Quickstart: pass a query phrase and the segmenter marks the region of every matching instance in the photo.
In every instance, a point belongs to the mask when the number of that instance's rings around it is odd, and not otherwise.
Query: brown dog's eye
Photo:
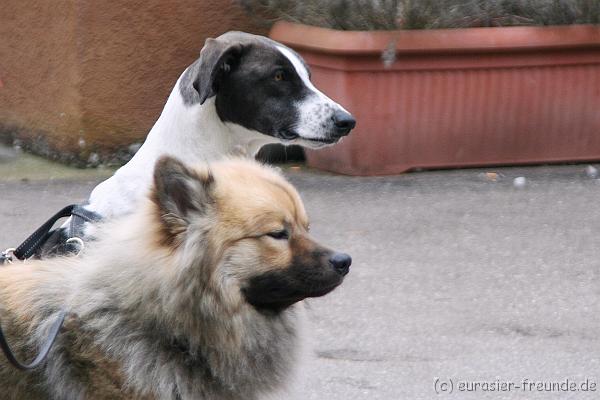
[[[282,230],[278,231],[274,231],[266,234],[268,236],[275,239],[280,240],[285,240],[289,239],[289,234],[287,230]]]
[[[284,78],[284,73],[281,71],[277,71],[274,76],[275,81],[282,81]]]

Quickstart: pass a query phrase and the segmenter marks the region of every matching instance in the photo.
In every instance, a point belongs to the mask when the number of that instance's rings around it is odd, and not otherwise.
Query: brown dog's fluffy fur
[[[209,168],[192,169],[172,158],[163,158],[157,163],[153,188],[148,200],[134,215],[106,224],[82,256],[20,263],[0,268],[0,319],[12,345],[22,359],[29,359],[44,340],[58,312],[64,308],[69,312],[66,322],[45,364],[34,372],[22,372],[13,368],[0,355],[0,385],[3,399],[170,399],[253,400],[282,387],[295,363],[300,319],[296,303],[304,298],[326,294],[342,282],[344,274],[331,267],[332,252],[314,242],[307,234],[308,220],[298,193],[274,170],[249,161],[233,160],[216,163]]]

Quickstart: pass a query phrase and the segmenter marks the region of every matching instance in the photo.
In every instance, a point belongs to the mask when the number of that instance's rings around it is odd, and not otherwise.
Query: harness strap
[[[63,208],[48,220],[28,237],[13,253],[14,257],[20,260],[24,260],[32,256],[36,250],[40,248],[48,237],[48,234],[55,223],[60,219],[66,217],[71,216],[76,205],[70,205]]]
[[[34,232],[17,248],[8,252],[0,253],[0,265],[7,262],[12,262],[14,257],[20,260],[24,260],[32,256],[46,241],[51,233],[50,231],[55,223],[62,218],[71,216],[71,222],[69,225],[69,236],[71,239],[76,238],[81,241],[80,237],[83,236],[83,226],[85,222],[95,222],[101,219],[99,215],[91,211],[85,209],[79,205],[70,205],[63,208],[48,220]],[[1,326],[0,327],[0,347],[9,362],[16,368],[22,370],[30,370],[34,369],[44,362],[56,339],[65,320],[66,312],[63,308],[59,313],[49,332],[48,338],[41,347],[39,352],[32,362],[26,364],[19,361],[14,354],[7,341]]]
[[[83,229],[86,222],[93,223],[98,222],[102,219],[100,215],[92,211],[90,211],[79,205],[75,205],[71,211],[71,222],[69,228],[69,237],[71,238],[76,237],[81,238],[85,237]]]

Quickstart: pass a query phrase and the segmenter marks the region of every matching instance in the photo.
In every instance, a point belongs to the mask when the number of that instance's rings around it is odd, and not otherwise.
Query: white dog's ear
[[[206,42],[200,53],[198,73],[193,83],[194,89],[198,92],[200,99],[200,104],[204,103],[206,99],[213,96],[217,93],[219,81],[224,75],[228,73],[241,56],[243,48],[240,43],[233,43],[220,39],[207,38]]]
[[[181,232],[189,223],[189,218],[192,214],[199,215],[207,213],[213,202],[212,193],[214,178],[210,170],[200,171],[192,170],[180,161],[172,157],[163,156],[156,163],[154,174],[154,186],[151,198],[158,207],[163,224],[173,233]]]

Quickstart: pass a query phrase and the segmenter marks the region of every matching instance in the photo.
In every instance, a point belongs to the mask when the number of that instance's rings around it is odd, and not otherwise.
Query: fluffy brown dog
[[[56,316],[64,306],[70,313],[45,365],[32,373],[17,371],[0,356],[0,389],[3,399],[159,399],[252,400],[280,388],[285,382],[295,362],[300,319],[297,301],[327,294],[341,283],[350,266],[350,257],[330,250],[314,242],[307,233],[308,220],[299,195],[276,171],[249,161],[233,160],[216,163],[209,168],[192,169],[172,158],[163,158],[156,164],[153,189],[146,204],[134,214],[105,226],[90,250],[77,257],[19,263],[0,268],[0,320],[21,359],[29,357],[45,340]]]

